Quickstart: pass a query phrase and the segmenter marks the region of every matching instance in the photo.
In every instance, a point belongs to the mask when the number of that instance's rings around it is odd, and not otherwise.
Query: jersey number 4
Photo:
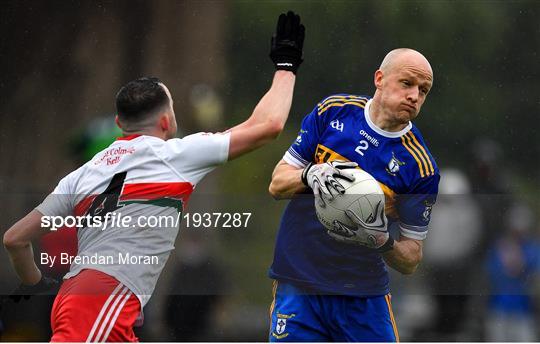
[[[90,215],[92,217],[103,217],[108,213],[113,212],[124,205],[119,205],[119,198],[123,187],[127,172],[122,172],[114,175],[111,181],[104,192],[96,196],[88,210],[87,215]]]

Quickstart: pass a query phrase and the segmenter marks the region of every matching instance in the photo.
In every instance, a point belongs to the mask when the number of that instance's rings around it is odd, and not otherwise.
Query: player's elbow
[[[266,123],[267,129],[267,137],[270,139],[276,139],[281,133],[284,129],[284,123],[282,123],[278,121],[270,121]]]
[[[283,198],[282,195],[281,191],[273,180],[272,181],[269,186],[268,190],[270,195],[276,200],[279,200]]]
[[[280,176],[276,177],[275,174],[270,184],[268,190],[270,194],[275,200],[279,200],[291,198],[293,194],[287,187],[286,183],[283,180]]]
[[[3,240],[3,244],[4,246],[7,250],[16,248],[21,247],[26,245],[26,243],[21,240],[17,234],[13,227],[12,226],[5,234],[4,232]]]

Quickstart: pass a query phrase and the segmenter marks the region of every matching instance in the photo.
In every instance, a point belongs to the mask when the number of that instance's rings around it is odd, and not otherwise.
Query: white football
[[[354,227],[354,224],[344,212],[349,209],[359,216],[362,220],[368,223],[372,222],[377,215],[377,211],[386,204],[384,194],[378,182],[368,173],[360,169],[348,170],[353,173],[355,180],[351,182],[341,179],[337,180],[344,186],[345,190],[344,195],[338,195],[332,200],[325,202],[326,206],[322,207],[316,199],[315,202],[316,213],[319,220],[327,229],[332,229],[334,220],[337,220],[347,225]]]

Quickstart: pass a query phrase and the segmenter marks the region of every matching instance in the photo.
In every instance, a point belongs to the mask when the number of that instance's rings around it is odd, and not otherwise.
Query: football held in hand
[[[369,224],[377,219],[377,214],[384,209],[385,203],[384,194],[378,182],[368,173],[360,169],[351,169],[347,171],[353,174],[355,179],[351,182],[344,179],[339,180],[345,189],[344,194],[335,195],[333,199],[327,200],[323,203],[315,201],[316,212],[319,220],[328,230],[332,230],[336,220],[346,225],[353,227],[355,226],[354,222],[347,216],[346,211],[349,210],[356,214],[360,219]]]

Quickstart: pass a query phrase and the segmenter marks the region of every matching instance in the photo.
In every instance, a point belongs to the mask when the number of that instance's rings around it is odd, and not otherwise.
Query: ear
[[[121,129],[122,129],[122,126],[119,119],[119,118],[117,114],[115,117],[115,122],[117,126]]]
[[[377,89],[381,89],[383,84],[383,72],[379,69],[375,72],[374,77],[374,84]]]
[[[159,122],[160,129],[165,132],[169,131],[170,126],[170,122],[168,117],[166,113],[160,115]]]

